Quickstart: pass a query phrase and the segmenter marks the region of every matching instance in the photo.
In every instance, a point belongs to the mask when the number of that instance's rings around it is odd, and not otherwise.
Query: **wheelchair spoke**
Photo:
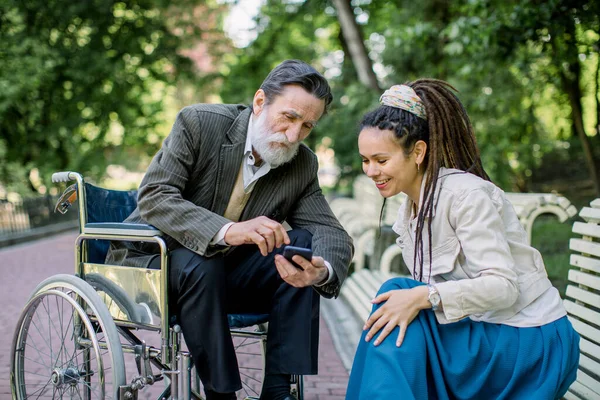
[[[250,395],[249,391],[250,391],[252,395],[259,395],[259,392],[252,387],[249,383],[243,380],[242,379],[243,389],[247,396],[249,393]],[[262,383],[261,382],[253,378],[247,376],[247,377],[252,379],[258,383]]]
[[[235,353],[239,354],[237,355],[242,355],[257,356],[261,356],[261,353],[244,352],[241,352],[239,351]]]
[[[38,394],[37,399],[43,393],[42,391],[51,383],[49,379],[46,383],[40,383],[36,385],[43,385],[40,389],[36,390],[33,394],[34,396],[39,392],[41,392],[42,393]]]

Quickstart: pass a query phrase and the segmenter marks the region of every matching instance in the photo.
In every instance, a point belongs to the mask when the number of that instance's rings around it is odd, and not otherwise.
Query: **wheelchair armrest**
[[[152,237],[161,235],[161,231],[155,228],[154,226],[145,224],[119,223],[110,222],[106,223],[88,223],[84,226],[83,233],[90,234],[120,235],[127,236]]]

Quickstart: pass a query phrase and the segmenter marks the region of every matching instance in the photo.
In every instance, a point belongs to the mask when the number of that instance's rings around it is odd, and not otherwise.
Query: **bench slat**
[[[598,399],[598,394],[578,381],[576,381],[569,387],[569,392],[575,394],[578,398],[587,400]],[[578,374],[580,373],[582,372],[578,372]]]
[[[600,363],[599,363],[588,357],[582,354],[581,353],[579,364],[580,368],[584,368],[585,370],[589,371],[590,374],[594,376],[600,376]]]
[[[578,370],[577,381],[594,392],[594,396],[590,397],[585,397],[591,399],[597,399],[600,395],[600,382],[591,377],[580,369]]]
[[[570,205],[566,210],[570,217],[574,217],[578,212],[577,208],[573,205]]]
[[[364,282],[365,290],[370,299],[373,299],[376,295],[381,285],[381,283],[376,280],[372,275],[373,274],[367,273],[369,274],[364,274],[360,277],[362,278]]]
[[[568,317],[573,326],[576,331],[582,336],[588,338],[591,342],[596,343],[600,343],[600,330],[597,329],[573,317]],[[565,300],[566,303],[569,300]]]
[[[371,272],[373,276],[376,280],[382,284],[388,280],[396,276],[394,275],[389,273],[385,273],[379,270],[372,270]]]
[[[575,222],[573,226],[572,232],[579,234],[583,236],[590,236],[596,238],[600,238],[600,225],[591,223]]]
[[[568,313],[572,315],[576,316],[582,319],[595,325],[600,325],[600,313],[595,311],[591,309],[575,303],[569,300],[564,300],[563,302]],[[600,342],[600,340],[594,339],[595,341]],[[599,334],[600,331],[597,330]]]
[[[593,242],[581,239],[573,238],[569,242],[569,248],[574,251],[592,255],[600,258],[600,243]]]
[[[600,361],[599,356],[600,358],[600,346],[592,342],[591,342],[583,337],[581,337],[580,340],[580,350],[581,354],[584,354],[593,359],[597,359]]]
[[[563,399],[568,400],[586,400],[569,391],[564,395]]]
[[[580,268],[600,273],[600,260],[592,258],[577,254],[572,254],[570,257],[570,264],[573,266],[580,267]]]
[[[600,208],[584,207],[579,211],[579,216],[587,222],[591,222],[598,223],[600,222]]]
[[[598,276],[592,275],[582,271],[571,269],[568,273],[568,280],[585,286],[593,289],[600,290],[600,277]]]
[[[598,308],[600,308],[600,295],[594,293],[588,290],[583,289],[579,287],[571,285],[568,285],[566,291],[566,296],[571,297],[572,299],[580,301]]]
[[[344,285],[344,289],[342,291],[342,297],[349,303],[351,307],[357,314],[361,318],[363,322],[366,321],[370,313],[371,309],[369,300],[365,294],[360,289],[356,283],[352,279],[347,279]]]

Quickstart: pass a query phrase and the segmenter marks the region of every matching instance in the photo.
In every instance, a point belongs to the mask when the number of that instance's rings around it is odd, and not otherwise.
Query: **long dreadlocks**
[[[432,242],[431,225],[435,206],[433,193],[437,191],[440,167],[451,168],[469,172],[489,181],[489,177],[483,168],[472,125],[464,107],[455,94],[456,89],[444,81],[433,79],[421,79],[404,84],[414,90],[422,102],[427,116],[426,120],[405,109],[384,105],[365,115],[360,124],[360,130],[367,127],[373,127],[394,132],[396,139],[403,149],[406,156],[411,154],[417,141],[422,140],[427,144],[427,153],[423,161],[424,171],[427,172],[423,193],[422,205],[418,211],[416,230],[413,277],[417,280],[423,280],[423,230],[427,218],[427,233],[428,239],[430,271],[432,259]]]

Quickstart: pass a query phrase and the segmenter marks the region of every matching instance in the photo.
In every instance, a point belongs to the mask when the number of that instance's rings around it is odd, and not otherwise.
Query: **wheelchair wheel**
[[[259,398],[264,378],[264,369],[266,345],[267,324],[261,324],[256,326],[236,331],[252,333],[252,336],[248,336],[237,334],[235,330],[231,332],[238,362],[239,371],[242,384],[242,389],[236,393],[238,400],[251,400]],[[292,375],[290,383],[290,393],[295,396],[298,400],[303,400],[303,376]]]
[[[237,331],[245,331],[253,336],[242,336],[232,331],[232,337],[237,359],[240,376],[242,384],[242,388],[237,394],[238,399],[250,399],[259,398],[264,378],[264,371],[266,336],[266,325],[259,325],[257,326],[243,329]]]
[[[47,279],[38,285],[20,316],[14,336],[11,357],[11,374],[10,379],[13,398],[20,400],[30,398],[51,399],[78,398],[117,399],[120,386],[125,384],[125,372],[123,354],[115,324],[104,304],[90,285],[73,275],[57,275]]]

